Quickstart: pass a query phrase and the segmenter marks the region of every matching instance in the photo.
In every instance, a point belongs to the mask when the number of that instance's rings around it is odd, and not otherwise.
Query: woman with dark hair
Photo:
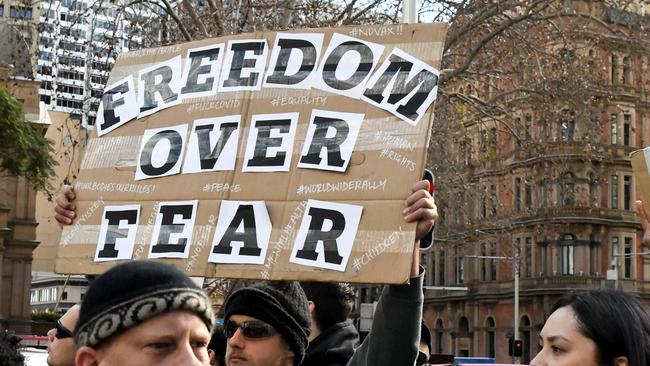
[[[540,351],[530,364],[532,366],[650,366],[650,318],[638,300],[630,295],[620,291],[608,290],[595,290],[567,294],[555,305],[540,334]]]

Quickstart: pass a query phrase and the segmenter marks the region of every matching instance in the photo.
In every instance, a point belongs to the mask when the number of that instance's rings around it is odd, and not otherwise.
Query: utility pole
[[[418,23],[417,15],[418,13],[418,4],[417,0],[404,0],[403,5],[402,14],[403,12],[402,21],[404,23]]]
[[[519,296],[520,286],[519,282],[520,270],[520,248],[519,244],[515,243],[513,256],[464,256],[464,258],[481,259],[504,260],[512,261],[513,263],[514,296],[514,321],[513,342],[519,339]],[[518,358],[514,357],[513,363],[519,364]]]

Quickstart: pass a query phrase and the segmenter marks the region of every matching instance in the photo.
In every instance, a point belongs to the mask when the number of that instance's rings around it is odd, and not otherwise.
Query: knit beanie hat
[[[267,323],[275,328],[289,345],[295,356],[294,362],[296,366],[302,362],[307,346],[311,323],[311,318],[305,293],[298,283],[294,281],[263,281],[233,292],[224,305],[224,322],[227,322],[231,315],[243,315],[252,317]]]
[[[129,261],[113,267],[95,279],[88,289],[82,302],[78,321],[75,330],[75,342],[77,347],[88,346],[96,348],[109,339],[155,316],[176,310],[183,310],[195,313],[205,324],[211,333],[213,325],[213,314],[211,302],[202,290],[183,272],[171,265],[153,261]]]

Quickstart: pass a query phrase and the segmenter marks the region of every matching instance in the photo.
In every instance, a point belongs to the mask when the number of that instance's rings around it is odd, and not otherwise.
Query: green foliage
[[[31,320],[38,321],[55,322],[60,318],[60,314],[45,310],[46,311],[42,311],[34,310],[36,311],[32,311],[30,316]]]
[[[44,137],[42,131],[37,127],[25,121],[22,104],[12,97],[8,89],[0,87],[0,170],[5,170],[9,173],[27,178],[32,184],[35,189],[49,194],[52,187],[49,180],[54,173],[54,166],[58,163],[54,160],[51,142]]]

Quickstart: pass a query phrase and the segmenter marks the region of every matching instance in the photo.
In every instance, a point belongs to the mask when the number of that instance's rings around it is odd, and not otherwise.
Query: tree
[[[0,169],[8,172],[13,175],[22,176],[28,179],[36,190],[48,192],[52,189],[49,179],[54,173],[53,169],[56,164],[52,154],[51,142],[44,138],[42,131],[37,127],[25,121],[22,104],[12,97],[8,89],[0,87],[0,142]]]

